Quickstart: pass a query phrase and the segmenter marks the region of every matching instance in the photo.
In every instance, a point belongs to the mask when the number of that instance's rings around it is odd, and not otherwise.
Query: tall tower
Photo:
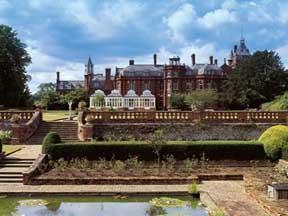
[[[85,66],[85,73],[84,78],[85,76],[84,85],[84,89],[87,94],[89,94],[91,91],[91,84],[93,79],[94,73],[94,66],[92,62],[90,55],[88,61],[88,62]]]
[[[245,43],[245,40],[243,36],[243,33],[241,33],[241,37],[239,45],[235,45],[234,47],[231,51],[231,56],[228,62],[229,62],[229,66],[230,66],[234,69],[235,69],[237,65],[243,61],[245,59],[246,59],[251,56],[250,52]]]
[[[92,62],[91,58],[89,55],[88,62],[85,66],[85,74],[93,74],[94,72],[94,66]]]

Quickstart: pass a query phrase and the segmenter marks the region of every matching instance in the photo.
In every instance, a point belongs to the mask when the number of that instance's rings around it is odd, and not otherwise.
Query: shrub
[[[9,144],[12,138],[12,133],[13,132],[9,131],[0,130],[0,142],[3,144]]]
[[[49,132],[44,138],[42,144],[42,152],[43,154],[47,154],[48,152],[49,147],[54,144],[61,143],[61,139],[59,135],[55,132]]]
[[[197,193],[198,192],[198,188],[196,183],[195,182],[191,182],[193,183],[189,185],[188,189],[188,193],[193,194]]]
[[[288,162],[288,145],[284,145],[286,146],[282,147],[282,159],[287,160]]]
[[[260,136],[259,141],[263,143],[265,152],[268,157],[274,160],[281,158],[281,152],[283,147],[288,145],[288,127],[283,125],[278,125],[269,128]]]
[[[241,160],[251,160],[264,159],[266,158],[262,143],[258,142],[245,141],[241,142],[229,142],[227,141],[222,143],[219,141],[215,142],[178,142],[168,143],[161,145],[161,157],[162,159],[171,154],[177,160],[184,160],[188,158],[196,158],[200,159],[205,152],[205,158],[211,160],[222,160],[226,159]],[[137,155],[139,160],[144,161],[154,161],[158,159],[157,155],[153,153],[154,151],[153,145],[148,143],[140,143],[138,142],[132,143],[119,142],[114,144],[105,143],[83,144],[60,144],[48,145],[46,153],[51,155],[54,159],[58,159],[62,157],[66,159],[85,157],[90,160],[96,160],[100,158],[104,158],[108,160],[112,158],[116,160],[127,160],[130,155]]]

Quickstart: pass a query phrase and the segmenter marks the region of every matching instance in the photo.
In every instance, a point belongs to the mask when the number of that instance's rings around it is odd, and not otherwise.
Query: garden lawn
[[[54,121],[68,118],[69,114],[69,111],[67,110],[50,110],[48,111],[43,111],[43,120],[46,121]],[[72,117],[77,116],[74,114],[76,113],[72,111]]]
[[[23,148],[23,145],[3,145],[3,149],[1,150],[6,154],[4,155],[8,155]]]

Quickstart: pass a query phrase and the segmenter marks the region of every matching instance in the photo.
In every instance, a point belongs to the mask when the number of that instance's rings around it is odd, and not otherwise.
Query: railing
[[[23,122],[24,121],[29,121],[32,117],[34,113],[33,111],[0,111],[0,121],[8,121],[13,117],[11,116],[15,115],[19,116],[19,120]]]
[[[22,143],[29,139],[36,131],[38,128],[42,120],[42,114],[41,110],[33,112],[32,113],[31,111],[32,115],[29,121],[25,123],[22,123],[12,124],[12,142],[13,144],[17,144]]]
[[[103,122],[107,123],[122,122],[169,122],[192,123],[197,121],[227,123],[253,123],[251,122],[260,123],[286,123],[288,120],[288,112],[285,111],[281,112],[243,111],[203,111],[199,112],[185,111],[175,111],[135,112],[131,111],[125,112],[95,112],[91,111],[86,113],[86,118],[89,122]]]

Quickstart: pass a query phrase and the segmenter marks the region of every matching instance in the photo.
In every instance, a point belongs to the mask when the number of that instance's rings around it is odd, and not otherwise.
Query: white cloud
[[[61,71],[61,79],[75,80],[76,79],[83,79],[84,69],[84,64],[77,62],[67,61],[47,54],[37,48],[37,42],[33,41],[28,41],[29,47],[28,45],[27,50],[30,55],[32,59],[32,63],[27,69],[28,74],[32,76],[32,80],[29,84],[31,92],[35,92],[37,90],[37,86],[42,83],[55,82],[56,78],[56,71]]]
[[[199,24],[204,27],[210,29],[215,28],[223,24],[228,23],[233,23],[237,21],[237,16],[235,12],[227,9],[216,9],[218,10],[208,12],[202,17],[198,19]]]
[[[167,25],[169,29],[168,33],[173,41],[179,42],[183,42],[185,39],[184,35],[187,28],[189,28],[193,27],[192,24],[197,16],[193,5],[186,3],[181,6],[181,7],[168,17],[163,18],[163,22]]]
[[[237,9],[238,6],[239,8],[239,5],[237,1],[238,0],[225,0],[222,5],[222,8],[225,9],[231,10],[232,9]]]
[[[288,68],[288,43],[287,43],[282,46],[276,49],[276,53],[277,51],[278,53],[281,57],[281,59],[285,67]]]
[[[111,2],[105,2],[99,7],[97,12],[92,11],[91,12],[86,2],[77,0],[79,1],[74,1],[67,5],[65,12],[66,13],[66,17],[70,19],[70,21],[77,23],[84,27],[93,38],[98,40],[110,38],[116,36],[119,28],[126,26],[133,23],[137,18],[140,14],[143,9],[140,4],[133,2],[129,0],[119,0]]]
[[[0,11],[5,10],[12,7],[11,6],[11,5],[9,1],[5,0],[0,0]]]
[[[279,18],[278,18],[281,23],[283,24],[287,24],[288,22],[288,12],[287,14],[288,8],[288,4],[282,4],[280,8],[279,9],[279,13],[278,11],[279,15]]]

